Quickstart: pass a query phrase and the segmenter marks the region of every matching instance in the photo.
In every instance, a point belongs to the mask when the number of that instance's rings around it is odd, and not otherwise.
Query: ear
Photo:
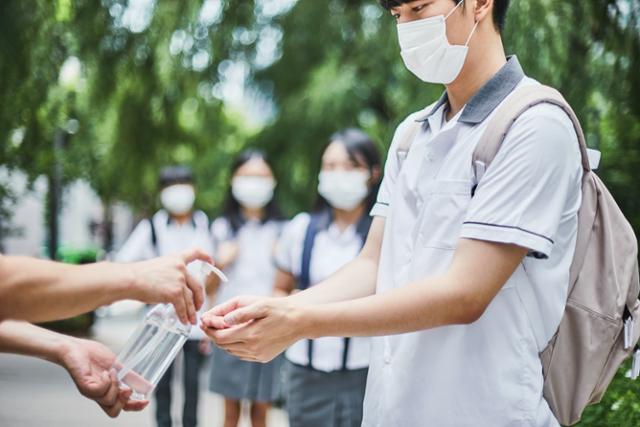
[[[380,181],[381,175],[381,170],[380,166],[374,166],[371,170],[371,176],[370,181],[372,184],[376,184]]]
[[[473,8],[474,18],[475,22],[479,22],[487,18],[492,20],[492,13],[494,5],[494,0],[476,0]]]

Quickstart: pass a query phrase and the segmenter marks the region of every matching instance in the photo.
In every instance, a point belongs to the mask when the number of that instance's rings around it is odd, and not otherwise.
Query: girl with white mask
[[[211,232],[214,245],[214,259],[218,267],[225,271],[229,279],[229,283],[219,284],[211,300],[221,303],[240,294],[270,295],[273,290],[273,282],[275,271],[272,260],[275,244],[282,228],[278,207],[274,199],[276,180],[264,152],[256,150],[246,150],[240,154],[232,166],[231,179],[225,212],[211,224]],[[265,426],[267,412],[271,403],[277,398],[279,373],[281,364],[278,360],[265,364],[245,362],[215,347],[212,354],[210,390],[225,397],[225,427],[234,427],[238,425],[241,411],[241,401],[249,401],[252,427]]]
[[[318,189],[320,206],[315,213],[301,213],[286,226],[276,252],[277,273],[274,287],[277,296],[285,296],[314,285],[332,274],[359,254],[371,222],[369,214],[377,189],[380,176],[380,158],[374,143],[364,132],[356,129],[349,129],[333,135],[323,153]],[[307,427],[360,426],[362,418],[362,407],[369,360],[369,340],[365,338],[328,338],[302,340],[292,345],[286,352],[287,408],[291,427]]]
[[[171,254],[194,248],[198,248],[211,255],[212,245],[209,233],[209,219],[203,211],[194,209],[196,194],[193,174],[190,168],[182,165],[164,167],[159,174],[160,201],[162,208],[149,218],[141,220],[116,255],[115,259],[119,262],[133,262]],[[206,352],[204,344],[208,342],[199,327],[192,327],[187,340],[182,350],[182,358],[176,359],[159,381],[154,393],[155,401],[155,418],[157,427],[171,427],[172,392],[174,367],[181,361],[185,396],[182,414],[182,426],[187,427],[195,427],[197,423],[200,369]],[[204,303],[197,317],[207,310]]]

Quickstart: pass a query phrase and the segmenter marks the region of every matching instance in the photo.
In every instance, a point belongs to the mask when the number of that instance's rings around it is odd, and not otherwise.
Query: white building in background
[[[0,168],[0,180],[8,185],[17,198],[10,224],[12,228],[20,230],[17,236],[3,237],[2,242],[6,254],[11,255],[43,256],[47,237],[45,210],[48,184],[45,177],[39,177],[35,182],[32,190],[28,190],[26,174],[16,171],[9,173],[4,168]],[[63,189],[59,219],[59,245],[81,249],[102,246],[102,236],[96,233],[92,224],[103,224],[103,207],[99,198],[87,182],[78,180]],[[134,225],[131,211],[123,203],[113,207],[114,225],[114,247],[119,248]]]

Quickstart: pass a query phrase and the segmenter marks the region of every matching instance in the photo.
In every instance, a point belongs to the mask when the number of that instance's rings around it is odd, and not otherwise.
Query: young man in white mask
[[[525,76],[516,57],[505,58],[501,35],[509,0],[382,0],[382,4],[396,18],[402,58],[410,71],[425,82],[446,84],[446,91],[438,102],[408,117],[397,129],[389,154],[369,236],[360,256],[330,278],[304,292],[282,299],[238,298],[207,313],[203,322],[214,341],[228,351],[250,360],[268,360],[299,338],[326,336],[374,336],[364,409],[363,426],[491,426],[559,426],[542,394],[543,378],[539,353],[556,332],[566,304],[569,271],[575,247],[582,172],[577,135],[568,116],[558,107],[544,104],[531,108],[513,124],[496,157],[478,181],[472,163],[473,151],[494,112],[517,87],[539,84]],[[418,129],[408,153],[399,150],[411,129]],[[523,304],[524,292],[533,303]]]
[[[188,248],[198,248],[208,254],[212,254],[212,242],[208,231],[209,221],[205,212],[194,210],[195,194],[192,172],[189,168],[182,166],[172,166],[162,169],[160,175],[160,200],[162,207],[152,218],[141,221],[119,251],[116,258],[121,262],[136,261],[181,251]],[[183,427],[195,427],[197,423],[197,410],[199,391],[199,373],[203,358],[200,342],[204,337],[200,328],[193,327],[183,349],[184,367],[183,371],[185,396],[182,420]],[[172,427],[171,410],[171,392],[173,373],[173,364],[167,371],[157,386],[154,394],[156,401],[156,419],[158,427]],[[206,310],[206,301],[201,310]]]

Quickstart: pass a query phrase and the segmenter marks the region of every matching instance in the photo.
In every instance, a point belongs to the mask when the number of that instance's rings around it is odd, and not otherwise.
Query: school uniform
[[[273,258],[276,242],[282,229],[282,223],[278,221],[268,221],[264,223],[257,221],[246,221],[239,230],[234,231],[226,218],[220,217],[213,222],[211,229],[215,249],[223,242],[234,241],[239,245],[238,258],[224,271],[229,279],[229,283],[222,283],[216,296],[216,305],[237,296],[248,295],[271,296],[275,273]],[[260,402],[274,402],[278,396],[281,359],[277,358],[266,364],[244,361],[215,346],[212,353],[209,390],[233,400],[248,400]]]
[[[369,338],[352,338],[324,337],[313,340],[302,340],[294,344],[286,351],[285,356],[288,362],[287,407],[291,427],[359,427],[362,419],[362,404],[369,360]],[[329,219],[302,213],[295,217],[284,231],[276,252],[276,265],[282,270],[290,273],[310,287],[327,278],[356,257],[361,249],[366,231],[358,233],[358,225],[353,225],[342,231]],[[313,244],[309,239],[313,233]]]
[[[559,107],[543,104],[530,109],[515,122],[495,159],[486,171],[479,165],[472,165],[472,154],[496,108],[519,86],[539,84],[524,75],[516,57],[511,57],[506,65],[448,122],[443,118],[447,107],[446,92],[438,102],[408,117],[396,132],[385,168],[385,177],[372,215],[386,217],[377,284],[378,293],[444,273],[450,265],[458,240],[462,238],[513,244],[529,249],[529,253],[490,304],[479,320],[470,325],[457,325],[373,339],[370,368],[364,407],[364,426],[510,427],[515,426],[546,427],[559,426],[542,394],[543,380],[539,354],[555,333],[564,311],[568,288],[569,270],[576,242],[577,214],[581,201],[581,160],[576,133],[570,120]],[[409,123],[415,119],[424,123],[407,156],[398,153],[397,148]]]
[[[151,219],[141,221],[136,227],[115,257],[117,262],[133,262],[177,253],[194,248],[198,248],[211,255],[213,248],[208,229],[209,225],[207,215],[200,211],[194,212],[190,220],[183,224],[176,223],[165,210],[160,210]],[[199,350],[199,341],[206,337],[199,326],[192,326],[187,340],[183,348],[184,372],[184,384],[185,398],[182,419],[182,426],[187,427],[195,427],[197,420],[197,408],[199,392],[199,373],[203,358]],[[156,419],[158,427],[170,427],[172,423],[170,410],[171,406],[171,381],[173,377],[173,363],[159,382],[154,393],[156,400]],[[198,321],[206,309],[206,300],[197,315]]]

